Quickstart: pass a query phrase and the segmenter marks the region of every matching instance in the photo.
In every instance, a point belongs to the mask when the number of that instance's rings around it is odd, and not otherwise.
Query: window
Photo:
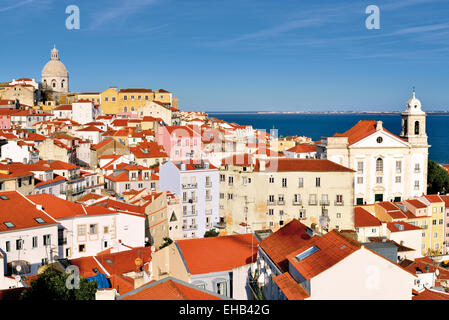
[[[363,169],[364,165],[363,162],[357,162],[357,172],[359,173],[363,173]]]
[[[363,177],[357,177],[357,184],[363,184]]]
[[[43,245],[46,246],[51,244],[51,235],[47,234],[48,235],[44,235],[43,238]]]
[[[299,212],[299,219],[306,219],[306,213],[305,209],[300,209]]]
[[[317,177],[316,180],[316,187],[320,187],[321,182],[320,177]]]
[[[45,223],[45,221],[41,218],[35,218],[34,220],[40,224]]]
[[[379,158],[376,161],[376,172],[383,172],[383,159]]]
[[[82,236],[86,235],[86,225],[78,225],[77,229],[78,231],[78,236]]]
[[[438,232],[434,232],[434,238],[438,238]]]
[[[127,101],[127,95],[124,95],[124,100]]]
[[[5,224],[7,228],[15,228],[15,225],[13,223],[9,222],[5,222],[4,224]]]
[[[414,168],[415,173],[419,173],[420,171],[420,164],[418,163],[415,164],[415,170]]]
[[[220,182],[224,182],[225,180],[225,175],[221,174],[220,175]]]
[[[419,121],[416,121],[415,124],[415,135],[419,135],[420,133],[420,125]]]
[[[35,235],[32,239],[32,248],[37,248],[38,244],[38,237],[36,236]]]
[[[415,180],[414,189],[417,190],[420,188],[420,184],[418,180]]]
[[[270,203],[274,203],[275,199],[274,201],[274,195],[269,195],[269,199],[268,202]]]
[[[303,186],[304,188],[304,179],[301,177],[300,176],[298,183],[298,187],[302,188]]]
[[[287,178],[282,178],[282,187],[287,187]]]
[[[336,216],[339,220],[341,217],[341,213],[337,213]]]
[[[23,249],[24,240],[22,239],[17,239],[16,242],[16,250],[20,250]]]
[[[383,182],[383,177],[379,176],[381,177],[376,177],[376,183],[378,184],[382,184]]]
[[[274,178],[275,177],[271,176],[269,178],[269,183],[274,183]]]
[[[396,184],[397,183],[401,183],[401,176],[396,176],[395,179]]]
[[[85,244],[80,244],[79,247],[79,252],[82,253],[86,252],[86,248]]]
[[[336,195],[336,203],[338,204],[342,204],[343,202],[343,195]]]
[[[379,142],[379,144],[383,142],[383,138],[382,137],[378,137],[376,140],[378,144]]]
[[[5,246],[5,248],[6,252],[10,252],[10,241],[6,241]]]
[[[218,282],[217,285],[217,294],[222,295],[227,295],[227,282]]]
[[[268,215],[273,216],[274,214],[274,209],[269,209],[268,211]]]
[[[89,234],[97,234],[97,224],[90,224],[89,227]]]
[[[396,173],[401,173],[402,171],[402,161],[396,161]]]

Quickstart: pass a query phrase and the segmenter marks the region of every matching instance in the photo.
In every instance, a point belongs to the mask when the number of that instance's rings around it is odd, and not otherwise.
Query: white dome
[[[413,93],[412,97],[407,103],[407,108],[405,112],[405,113],[410,114],[422,114],[424,113],[421,108],[422,106],[420,100],[416,98],[415,93],[415,91],[413,91]]]
[[[59,51],[54,47],[51,51],[51,59],[44,67],[42,71],[42,78],[47,77],[68,77],[68,72],[65,66],[59,59]]]
[[[68,77],[68,72],[65,66],[61,61],[57,60],[50,60],[44,67],[42,71],[42,78],[47,77]]]

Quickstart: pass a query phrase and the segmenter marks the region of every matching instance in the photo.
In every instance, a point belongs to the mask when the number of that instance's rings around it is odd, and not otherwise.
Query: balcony
[[[330,204],[329,200],[321,200],[320,203],[321,206],[328,206]]]
[[[206,180],[205,187],[209,188],[212,187],[212,182],[211,181],[207,182]]]
[[[183,183],[182,186],[183,189],[193,189],[197,188],[197,183]]]
[[[308,204],[311,205],[317,205],[317,201],[315,200],[309,200]]]
[[[188,225],[190,226],[184,225],[182,226],[182,230],[186,231],[189,230],[196,230],[197,228],[197,224],[193,224],[195,225]]]
[[[197,210],[192,210],[188,211],[184,211],[183,213],[183,216],[195,216],[199,213],[198,212]]]
[[[344,201],[334,201],[334,205],[337,206],[343,206],[344,205]]]
[[[206,210],[205,211],[206,216],[207,215],[211,215],[212,213],[212,209],[208,209]]]
[[[183,203],[196,203],[197,201],[197,197],[192,198],[184,199],[183,198]]]
[[[297,201],[293,200],[292,203],[292,205],[302,205],[302,201],[300,200],[295,200]]]
[[[275,201],[274,200],[272,201],[268,200],[267,203],[267,205],[275,205]]]
[[[285,201],[283,200],[278,200],[277,203],[279,205],[285,205]]]

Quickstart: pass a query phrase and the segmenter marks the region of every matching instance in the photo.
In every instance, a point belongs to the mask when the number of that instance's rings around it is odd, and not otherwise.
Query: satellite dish
[[[17,280],[17,282],[21,281],[21,276],[20,275],[16,275],[14,278],[16,282]]]
[[[15,267],[16,271],[20,273],[20,272],[22,269],[23,268],[19,265],[18,265]]]

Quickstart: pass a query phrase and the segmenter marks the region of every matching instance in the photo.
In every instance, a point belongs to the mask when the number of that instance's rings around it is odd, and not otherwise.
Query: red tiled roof
[[[414,207],[418,209],[419,209],[427,208],[427,205],[420,201],[416,199],[412,199],[414,200],[406,200],[405,202],[409,203],[410,204]]]
[[[361,120],[350,129],[343,133],[336,133],[333,137],[348,137],[348,142],[350,146],[355,143],[376,132],[376,127],[377,121],[373,120]],[[403,141],[401,138],[393,134],[382,127],[382,130],[399,139]]]
[[[130,88],[126,89],[120,89],[120,92],[127,93],[151,93],[153,92],[152,89],[138,88]]]
[[[391,232],[399,232],[415,230],[421,230],[422,228],[416,226],[406,222],[402,221],[398,221],[396,222],[391,222],[387,223],[387,227],[390,231]],[[402,226],[403,230],[399,229],[399,226]]]
[[[449,293],[445,292],[440,292],[432,290],[427,289],[423,289],[425,290],[421,292],[413,295],[412,300],[449,300]]]
[[[201,274],[224,271],[227,271],[237,267],[249,264],[256,261],[257,253],[257,248],[258,240],[251,234],[240,234],[234,235],[206,238],[181,240],[177,241],[188,268],[191,274]]]
[[[356,228],[365,227],[381,226],[381,221],[369,212],[363,208],[361,207],[355,207],[354,210],[354,225]]]
[[[274,233],[260,242],[260,246],[275,264],[283,271],[288,271],[288,264],[287,255],[307,245],[319,237],[317,236],[310,236],[307,233],[307,226],[306,226],[295,219],[290,222]]]
[[[299,144],[285,151],[287,151],[297,153],[303,153],[316,152],[317,150],[317,146],[315,145]]]
[[[235,166],[248,166],[252,165],[252,163],[254,156],[247,153],[243,154],[234,155],[226,158],[223,158],[221,163],[222,165],[231,164]]]
[[[289,300],[303,300],[311,296],[306,292],[302,286],[298,284],[288,272],[284,273],[279,275],[273,278],[274,281],[285,296]]]
[[[167,278],[157,282],[149,284],[135,290],[121,299],[122,300],[223,300],[216,296],[187,285],[182,284],[169,278]]]
[[[348,168],[333,162],[326,159],[303,159],[281,158],[274,159],[266,160],[266,167],[265,171],[303,171],[326,172],[354,172],[354,170]],[[263,160],[257,160],[253,171],[260,171],[260,162]]]
[[[44,211],[51,215],[55,219],[62,219],[77,216],[104,215],[105,214],[115,214],[116,212],[107,208],[101,207],[87,207],[83,205],[59,198],[52,195],[47,194],[43,193],[44,194],[30,195],[26,197],[35,203],[42,205]]]
[[[35,183],[35,187],[39,187],[47,185],[58,182],[65,181],[66,181],[66,178],[63,177],[58,175],[55,175],[54,179],[45,181],[41,181],[37,183]],[[36,181],[38,180],[37,178]]]
[[[72,164],[57,160],[50,161],[46,160],[41,160],[35,163],[35,164],[47,166],[48,165],[51,169],[56,170],[69,170],[78,169],[81,167]]]
[[[328,269],[354,252],[360,249],[361,245],[357,242],[344,236],[334,229],[332,231],[322,236],[312,244],[306,247],[296,251],[288,256],[288,259],[293,267],[306,279],[308,280]],[[296,257],[308,249],[312,248],[312,246],[318,248],[316,252],[299,261]]]
[[[0,196],[4,196],[8,199],[4,200],[0,199],[0,232],[12,231],[36,227],[55,225],[58,223],[52,218],[36,208],[36,206],[20,193],[15,191],[1,192]],[[4,223],[10,222],[15,226],[9,229]],[[34,218],[40,218],[44,220],[44,223],[38,223]]]
[[[96,150],[97,150],[105,146],[112,141],[114,140],[111,138],[104,140],[95,145],[91,145],[91,149]]]
[[[424,198],[426,198],[429,202],[434,203],[439,203],[444,202],[440,197],[439,195],[425,195]]]

